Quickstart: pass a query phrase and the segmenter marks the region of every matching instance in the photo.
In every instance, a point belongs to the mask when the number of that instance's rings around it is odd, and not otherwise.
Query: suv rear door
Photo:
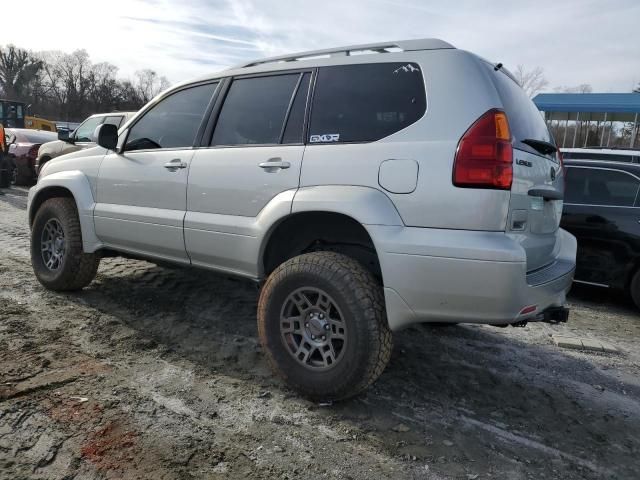
[[[556,255],[556,242],[562,211],[562,197],[564,190],[564,174],[558,154],[544,148],[555,143],[540,112],[519,85],[505,73],[501,71],[496,71],[491,67],[494,83],[506,113],[513,138],[513,179],[508,220],[506,230],[511,236],[515,237],[525,250],[527,257],[527,272],[539,269],[552,263]]]
[[[193,264],[231,271],[251,276],[257,275],[255,258],[247,253],[259,249],[254,232],[256,218],[266,205],[281,192],[297,190],[304,150],[303,129],[309,87],[312,74],[309,69],[239,77],[226,80],[201,148],[197,150],[190,167],[187,195],[187,212],[184,223],[186,248]],[[282,205],[289,214],[291,203],[290,199]]]

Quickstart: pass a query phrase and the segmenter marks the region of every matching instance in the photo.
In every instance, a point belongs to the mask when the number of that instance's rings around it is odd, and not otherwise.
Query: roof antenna
[[[499,71],[503,66],[503,64],[501,63],[497,63],[494,67],[494,71]]]

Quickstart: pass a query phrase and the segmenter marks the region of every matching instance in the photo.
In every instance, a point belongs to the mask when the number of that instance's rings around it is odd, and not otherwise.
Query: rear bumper
[[[377,248],[382,270],[387,311],[390,327],[394,330],[419,322],[437,322],[506,324],[535,319],[547,308],[564,306],[567,293],[571,286],[575,265],[576,239],[564,230],[558,230],[555,260],[551,265],[527,275],[525,251],[519,244],[503,233],[379,226],[367,226]],[[535,309],[521,315],[523,309],[535,305]]]

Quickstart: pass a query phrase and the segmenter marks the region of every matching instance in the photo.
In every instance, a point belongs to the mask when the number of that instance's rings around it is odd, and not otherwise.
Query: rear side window
[[[323,67],[319,69],[315,90],[309,132],[309,143],[356,142],[366,142],[378,140],[401,130],[415,122],[424,115],[426,108],[426,97],[424,83],[420,67],[414,63],[378,63],[357,65]]]
[[[529,146],[520,142],[525,139],[539,140],[552,143],[554,142],[540,111],[526,94],[522,88],[501,71],[496,72],[492,72],[496,88],[503,104],[504,109],[507,115],[511,131],[515,139],[517,148],[528,151],[539,156],[541,154]],[[548,158],[555,160],[555,155],[550,155]]]
[[[634,205],[640,184],[640,180],[625,172],[615,170],[569,167],[567,171],[565,198],[565,203],[592,205],[617,206],[630,207]]]
[[[564,159],[572,159],[593,160],[612,161],[632,163],[634,158],[630,155],[605,154],[595,153],[566,152],[562,153]]]
[[[215,91],[217,83],[212,83],[189,88],[176,92],[165,98],[146,112],[142,118],[132,127],[128,135],[125,147],[126,151],[146,149],[171,148],[179,148],[192,147],[206,109]]]
[[[298,87],[295,98],[290,111],[283,137],[282,143],[289,144],[303,143],[303,134],[304,118],[306,107],[307,97],[311,74],[309,73],[305,73],[302,78]]]
[[[235,79],[229,89],[219,116],[212,140],[212,145],[223,145],[227,146],[244,145],[278,144],[282,134],[286,115],[288,111],[295,88],[300,78],[300,73],[260,77]]]

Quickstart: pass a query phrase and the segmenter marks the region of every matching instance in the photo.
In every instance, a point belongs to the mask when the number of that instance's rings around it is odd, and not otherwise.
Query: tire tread
[[[38,254],[32,249],[32,263],[39,281],[47,288],[57,291],[70,291],[79,290],[85,287],[95,278],[100,262],[100,256],[92,253],[85,253],[83,249],[81,228],[77,208],[73,199],[66,197],[55,197],[45,201],[39,208],[34,221],[34,227],[38,222],[38,216],[45,214],[49,210],[57,211],[61,216],[60,220],[67,224],[66,239],[69,244],[68,256],[64,263],[71,262],[63,267],[65,270],[61,276],[53,281],[44,281],[37,272],[39,267],[33,259],[33,255]]]
[[[318,251],[297,256],[283,263],[268,278],[261,292],[258,308],[258,332],[263,345],[267,344],[266,328],[267,321],[266,302],[274,287],[284,278],[292,274],[302,272],[314,273],[319,275],[330,274],[326,278],[335,285],[347,285],[358,305],[364,306],[363,317],[367,323],[368,335],[367,354],[363,374],[353,382],[348,378],[334,388],[334,394],[328,395],[320,391],[309,391],[281,371],[269,349],[265,348],[268,361],[274,371],[282,377],[294,388],[301,391],[311,398],[326,400],[337,400],[353,396],[370,386],[383,372],[390,358],[393,346],[392,335],[387,322],[382,289],[373,275],[354,259],[339,253],[327,251]]]

